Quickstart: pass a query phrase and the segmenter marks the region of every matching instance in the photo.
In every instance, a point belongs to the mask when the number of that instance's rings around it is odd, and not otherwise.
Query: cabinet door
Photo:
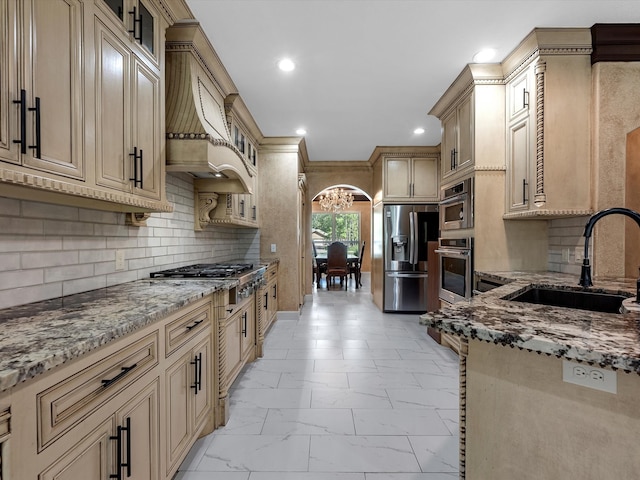
[[[530,136],[529,134],[530,124],[527,117],[523,121],[516,123],[509,128],[508,145],[509,158],[508,195],[508,207],[509,211],[515,211],[528,208],[529,202],[530,164]]]
[[[441,154],[441,173],[443,179],[455,171],[454,163],[455,157],[458,153],[457,148],[457,117],[455,111],[442,121],[443,132]]]
[[[141,391],[116,413],[117,424],[121,426],[128,426],[129,430],[123,433],[122,448],[123,459],[130,464],[130,470],[123,466],[123,478],[135,480],[156,480],[160,478],[159,471],[159,386],[157,379]]]
[[[26,85],[29,107],[38,109],[28,112],[28,153],[23,163],[27,166],[48,172],[82,179],[84,175],[83,150],[83,118],[84,96],[82,51],[83,25],[83,4],[77,0],[50,0],[46,1],[30,0],[24,3],[26,10],[24,30],[29,32],[29,39],[23,43],[31,46],[30,55],[24,55],[29,62],[25,71],[31,74]],[[40,158],[36,158],[39,150],[30,146],[39,147]]]
[[[161,131],[160,104],[161,93],[159,77],[142,63],[138,58],[134,56],[132,69],[133,73],[132,96],[131,103],[133,108],[131,125],[132,129],[132,147],[136,147],[140,160],[132,158],[133,169],[130,178],[139,177],[143,183],[133,182],[134,193],[155,199],[159,199],[161,194],[160,189],[161,157],[160,146]]]
[[[167,472],[172,469],[188,443],[191,435],[190,422],[191,411],[190,406],[192,368],[190,364],[191,358],[191,351],[189,351],[168,368],[165,375],[167,410],[166,443],[167,447]]]
[[[438,187],[437,164],[438,160],[434,158],[413,158],[413,197],[428,201],[437,201],[439,193]]]
[[[3,65],[0,69],[0,160],[17,164],[21,162],[20,149],[18,144],[14,143],[14,139],[20,139],[19,122],[20,106],[12,102],[19,100],[20,90],[18,83],[19,71],[18,54],[16,42],[18,33],[16,29],[16,0],[0,1],[0,65]]]
[[[407,158],[384,158],[384,197],[390,200],[401,198],[405,199],[410,197],[411,177],[411,159]]]
[[[206,339],[193,349],[193,359],[198,359],[199,369],[197,373],[199,386],[196,393],[195,389],[191,389],[193,393],[192,397],[194,406],[193,411],[194,432],[199,430],[202,425],[206,422],[213,406],[212,396],[213,388],[211,381],[213,379],[212,364],[213,355],[212,354],[210,333],[207,333]],[[197,371],[193,370],[195,376]]]
[[[113,443],[112,437],[114,429],[113,416],[100,425],[93,431],[68,450],[68,452],[38,476],[39,480],[105,480],[109,479],[111,474],[115,474],[115,461],[112,461]]]
[[[126,191],[130,189],[130,171],[127,167],[133,165],[129,158],[131,140],[130,135],[131,128],[130,84],[130,74],[131,54],[127,48],[102,22],[99,18],[95,17],[96,81],[96,100],[95,111],[96,133],[96,185]]]
[[[473,164],[473,122],[472,97],[468,97],[457,109],[457,114],[458,118],[457,122],[458,134],[458,147],[455,162],[455,169],[458,171]]]
[[[228,388],[234,379],[242,359],[241,356],[241,323],[242,319],[241,315],[242,311],[239,311],[230,318],[225,328],[225,370],[222,374]]]
[[[255,355],[254,346],[255,348],[256,334],[256,326],[254,302],[252,301],[244,310],[241,316],[241,339],[242,357],[245,362],[248,359],[253,360],[252,356]]]
[[[507,89],[508,101],[507,99],[508,119],[510,121],[522,115],[527,115],[530,108],[530,101],[535,99],[530,96],[532,76],[528,69],[509,82]]]

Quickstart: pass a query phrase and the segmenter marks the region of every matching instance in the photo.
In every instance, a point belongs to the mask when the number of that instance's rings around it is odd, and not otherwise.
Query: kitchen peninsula
[[[623,314],[604,313],[519,302],[508,300],[533,286],[572,289],[578,286],[577,276],[555,273],[476,273],[480,276],[504,285],[439,311],[423,315],[421,323],[461,337],[460,368],[461,477],[468,480],[545,479],[618,480],[636,478],[640,465],[640,458],[634,453],[640,424],[640,415],[637,407],[640,390],[640,314],[631,297],[623,302]],[[583,367],[587,375],[601,367],[617,380],[615,393],[588,388],[563,381],[563,363],[567,360],[571,369]],[[591,290],[631,296],[635,294],[635,281],[598,280]]]

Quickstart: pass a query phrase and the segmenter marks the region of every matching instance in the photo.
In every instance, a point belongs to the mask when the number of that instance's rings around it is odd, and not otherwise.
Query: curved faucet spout
[[[619,214],[627,216],[633,219],[638,225],[640,228],[640,213],[626,208],[619,207],[615,207],[600,211],[590,217],[585,227],[584,233],[585,241],[583,262],[579,284],[585,288],[593,285],[591,278],[591,269],[588,256],[588,250],[589,238],[591,237],[594,226],[603,217],[613,214]]]

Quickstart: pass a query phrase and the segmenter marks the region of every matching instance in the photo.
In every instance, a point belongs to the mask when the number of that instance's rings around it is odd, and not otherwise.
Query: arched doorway
[[[352,256],[358,256],[363,242],[365,242],[365,252],[363,257],[362,272],[371,272],[371,262],[370,258],[372,209],[371,197],[364,191],[352,185],[344,184],[333,184],[316,193],[312,199],[310,240],[313,245],[313,250],[321,257],[326,252],[326,248],[332,241],[339,241],[346,244],[348,248],[348,254]],[[321,197],[326,198],[329,192],[337,189],[341,190],[344,194],[353,196],[353,200],[348,207],[335,209],[327,205],[323,208],[320,201]]]

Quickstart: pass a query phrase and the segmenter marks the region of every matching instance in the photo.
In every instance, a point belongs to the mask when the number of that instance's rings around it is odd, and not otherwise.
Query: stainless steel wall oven
[[[441,200],[439,205],[440,217],[440,228],[443,230],[452,230],[469,228],[473,228],[473,178],[469,178],[457,184],[441,189]]]
[[[467,237],[462,238],[439,238],[439,247],[436,251],[439,257],[440,276],[439,285],[439,298],[449,303],[455,303],[461,301],[470,299],[472,294],[473,272],[473,238]]]

